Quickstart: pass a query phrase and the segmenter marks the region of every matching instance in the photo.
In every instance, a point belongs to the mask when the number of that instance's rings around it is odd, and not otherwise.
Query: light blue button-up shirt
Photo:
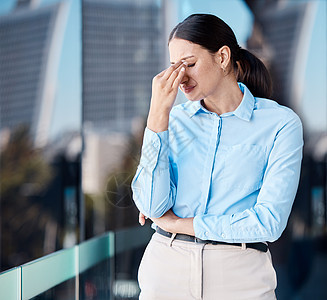
[[[219,115],[204,108],[201,101],[190,101],[174,106],[170,113],[168,130],[156,133],[145,127],[140,163],[131,184],[135,205],[146,216],[158,218],[171,208],[178,217],[194,217],[193,224],[196,237],[206,240],[213,240],[229,242],[241,242],[274,241],[279,238],[286,226],[298,185],[302,158],[303,138],[302,124],[298,116],[290,109],[271,100],[254,97],[244,84],[238,83],[243,95],[243,99],[235,111]]]

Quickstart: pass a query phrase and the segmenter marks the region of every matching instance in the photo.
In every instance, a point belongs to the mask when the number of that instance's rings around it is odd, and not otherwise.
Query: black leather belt
[[[242,247],[242,243],[229,243],[218,241],[208,240],[204,240],[197,238],[197,237],[185,234],[178,234],[180,233],[176,234],[175,239],[185,241],[197,243],[202,243],[216,245],[222,244],[223,245],[229,245]],[[260,242],[256,242],[258,243],[246,243],[246,248],[250,248],[255,249],[262,252],[267,252],[268,248],[267,244]],[[157,226],[156,231],[160,234],[162,235],[170,238],[172,235],[172,233],[166,231]]]

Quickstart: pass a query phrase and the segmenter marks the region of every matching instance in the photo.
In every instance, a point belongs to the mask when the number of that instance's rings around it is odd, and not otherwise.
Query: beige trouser
[[[275,271],[273,267],[270,252],[260,252],[254,249],[227,245],[198,244],[165,237],[155,232],[146,249],[139,268],[138,278],[141,291],[139,300],[181,300],[185,299],[222,300],[236,300],[240,299],[257,300],[269,300],[276,299],[274,290],[277,284]]]

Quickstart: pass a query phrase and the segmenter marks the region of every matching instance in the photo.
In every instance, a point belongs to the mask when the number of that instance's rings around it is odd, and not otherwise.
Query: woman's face
[[[169,46],[170,60],[172,64],[181,60],[184,60],[188,63],[186,68],[185,73],[180,85],[181,90],[189,100],[195,101],[208,98],[214,98],[218,91],[224,76],[223,71],[219,63],[219,54],[212,55],[209,51],[203,48],[199,45],[179,38],[175,38],[170,41]]]

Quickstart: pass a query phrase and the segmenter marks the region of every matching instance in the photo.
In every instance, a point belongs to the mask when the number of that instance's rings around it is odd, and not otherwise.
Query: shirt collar
[[[250,121],[254,107],[255,102],[254,97],[250,91],[246,86],[246,85],[240,82],[238,82],[239,87],[243,94],[243,96],[242,100],[240,104],[236,109],[235,111],[226,113],[221,115],[222,116],[226,116],[234,114],[237,117],[246,121]],[[209,111],[201,105],[201,100],[198,101],[188,101],[188,103],[186,103],[185,108],[188,113],[190,118],[194,116],[197,112],[201,110],[208,113]]]

